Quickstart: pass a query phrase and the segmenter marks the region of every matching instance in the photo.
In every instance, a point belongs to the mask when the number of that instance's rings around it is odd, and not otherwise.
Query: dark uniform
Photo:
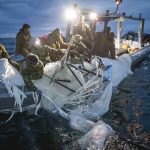
[[[95,41],[95,44],[93,48],[93,52],[91,52],[95,55],[97,55],[101,57],[109,57],[109,50],[107,48],[107,41],[108,39],[105,33],[103,32],[102,31],[99,35],[98,39]]]
[[[17,32],[16,41],[16,49],[15,54],[20,54],[24,56],[25,57],[29,54],[30,50],[30,46],[31,36],[29,30],[27,29],[31,27],[27,24],[24,24],[22,30],[21,28],[18,34]]]
[[[24,61],[21,67],[21,73],[22,75],[27,88],[29,89],[27,90],[36,91],[37,89],[32,82],[32,80],[37,80],[42,78],[44,71],[44,66],[42,62],[38,59],[38,56],[31,54],[28,56],[27,57],[25,63]]]
[[[4,46],[1,44],[0,45],[0,59],[5,58],[7,58],[10,64],[14,67],[19,71],[20,71],[20,65],[17,63],[11,60],[10,61],[10,57]]]
[[[114,33],[112,32],[110,32],[110,28],[109,27],[103,32],[99,33],[98,39],[96,39],[95,44],[93,48],[93,52],[91,52],[95,55],[99,55],[98,56],[106,58],[110,58],[115,59],[115,52],[114,37]]]

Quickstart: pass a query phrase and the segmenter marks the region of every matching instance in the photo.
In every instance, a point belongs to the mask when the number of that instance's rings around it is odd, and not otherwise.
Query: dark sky
[[[22,25],[24,23],[28,23],[32,26],[31,31],[32,36],[36,36],[43,35],[49,32],[55,28],[55,27],[59,27],[63,30],[65,30],[66,25],[66,21],[64,18],[64,11],[71,3],[72,5],[73,0],[0,0],[0,37],[15,37],[16,34]],[[145,28],[145,32],[146,32],[150,33],[150,0],[123,0],[123,2],[119,9],[120,12],[126,12],[126,14],[137,16],[141,13],[142,13],[144,18],[146,19]],[[86,7],[94,9],[98,11],[99,12],[103,12],[108,9],[112,11],[116,10],[115,9],[115,5],[114,0],[76,0],[81,7]],[[128,29],[131,30],[135,27],[135,23],[128,23],[127,26]]]

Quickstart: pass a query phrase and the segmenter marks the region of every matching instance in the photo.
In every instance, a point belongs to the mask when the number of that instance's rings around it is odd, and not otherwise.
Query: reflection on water
[[[150,58],[149,58],[143,62],[134,70],[134,74],[129,77],[122,82],[118,89],[117,94],[113,96],[110,106],[110,111],[102,117],[107,123],[111,125],[116,132],[116,135],[113,137],[109,137],[105,149],[114,150],[128,150],[150,149]],[[41,118],[33,115],[28,115],[26,112],[22,114],[18,114],[8,123],[4,125],[0,125],[0,150],[7,150],[11,149],[20,150],[49,150],[74,149],[78,150],[79,148],[75,145],[75,141],[83,135],[78,132],[71,129],[67,121],[58,116],[54,116],[41,111]],[[0,119],[1,121],[5,120],[8,116],[1,114]]]

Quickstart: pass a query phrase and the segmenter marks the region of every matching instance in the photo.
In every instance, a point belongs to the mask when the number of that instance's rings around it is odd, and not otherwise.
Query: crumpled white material
[[[93,128],[82,137],[78,140],[78,144],[79,144],[81,149],[87,149],[85,148],[94,149],[102,150],[104,146],[104,143],[107,137],[113,134],[113,131],[111,127],[107,124],[101,120],[99,121],[98,122],[94,124]]]
[[[24,85],[24,81],[22,77],[18,71],[8,62],[8,59],[7,59],[3,58],[5,59],[0,59],[0,82],[5,85],[5,86],[7,89],[10,96],[10,97],[14,97],[15,101],[14,108],[16,107],[18,108],[21,113],[22,111],[22,106],[23,102],[26,97],[26,95],[16,86],[22,86]]]
[[[95,123],[93,121],[89,120],[88,120],[82,116],[77,115],[77,114],[72,113],[69,115],[70,119],[70,124],[72,128],[72,129],[77,130],[81,132],[86,133],[93,127]]]
[[[96,123],[90,120],[96,120],[100,116],[101,116],[109,110],[109,106],[112,94],[112,88],[118,85],[127,75],[131,74],[131,63],[132,61],[129,55],[124,54],[115,60],[110,59],[106,58],[102,58],[102,62],[107,69],[101,70],[98,63],[98,57],[94,58],[91,64],[84,62],[84,67],[91,71],[95,68],[95,75],[90,74],[85,77],[85,74],[78,69],[71,68],[74,72],[83,85],[83,87],[81,86],[67,67],[68,66],[64,66],[64,68],[60,69],[60,62],[53,63],[47,64],[44,70],[45,75],[41,80],[35,81],[35,85],[40,89],[45,92],[43,93],[48,97],[52,100],[50,101],[43,97],[41,106],[45,109],[51,112],[62,112],[66,109],[65,105],[70,105],[70,108],[67,110],[71,112],[68,115],[70,120],[70,124],[72,128],[81,132],[86,133],[78,142],[82,149],[89,147],[93,148],[93,147],[101,149],[102,148],[107,137],[113,133],[113,131],[111,127],[102,121]],[[58,70],[58,72],[53,79],[66,79],[71,81],[71,83],[63,83],[72,89],[77,92],[73,93],[67,89],[61,86],[54,82],[49,82],[53,76]],[[85,97],[84,94],[88,94]],[[101,77],[97,76],[101,75]],[[87,97],[90,96],[90,98]]]
[[[0,80],[6,80],[8,79],[10,83],[17,86],[21,86],[24,85],[24,81],[22,76],[20,74],[8,61],[8,59],[4,58],[2,59],[0,59]]]
[[[80,138],[77,142],[79,145],[81,149],[98,149],[102,149],[106,140],[108,136],[112,135],[114,132],[112,128],[107,124],[104,121],[100,120],[96,123],[90,120],[88,120],[82,116],[81,116],[71,113],[70,116],[70,124],[73,129],[85,133],[85,135]]]
[[[91,103],[80,105],[75,109],[73,111],[74,113],[84,117],[91,120],[96,120],[97,118],[98,117],[103,115],[109,110],[109,106],[112,94],[112,86],[110,81],[103,90],[101,94],[100,95],[100,91],[97,91],[97,93],[94,93],[99,95],[97,97],[96,95],[91,97],[92,100],[93,97],[93,101],[91,100]]]
[[[65,67],[61,69],[60,68],[58,73],[57,74],[56,71],[57,71],[60,66],[60,62],[53,62],[55,63],[50,63],[45,66],[44,70],[44,74],[42,78],[43,79],[38,80],[34,82],[37,87],[42,91],[43,91],[43,94],[51,99],[57,106],[61,108],[66,104],[68,100],[68,96],[73,93],[73,92],[60,85],[55,82],[51,82],[52,78],[53,80],[53,75],[56,73],[55,77],[54,76],[54,80],[68,80],[71,82],[64,82],[58,81],[62,84],[70,88],[71,89],[77,91],[75,90],[81,87],[81,86],[77,81],[73,75],[67,67]],[[48,100],[44,97],[42,97],[42,101],[41,104],[43,108],[51,112],[56,110],[53,104]],[[81,83],[84,84],[84,80],[82,75],[79,71],[72,68],[72,69],[78,78],[80,78]]]
[[[58,107],[63,108],[65,104],[66,105],[74,103],[74,107],[70,109],[75,113],[75,112],[81,116],[81,115],[91,120],[95,120],[98,116],[101,116],[109,110],[109,104],[111,99],[112,93],[112,87],[117,86],[127,75],[132,73],[131,70],[131,59],[129,55],[125,54],[114,60],[106,58],[102,58],[102,61],[107,69],[103,72],[102,71],[98,66],[98,61],[97,57],[93,59],[91,64],[84,62],[85,69],[92,70],[95,68],[97,68],[95,71],[96,75],[92,75],[90,74],[85,79],[84,74],[83,72],[82,72],[78,69],[71,68],[77,77],[83,85],[82,87],[77,80],[68,68],[69,67],[65,66],[62,68],[60,66],[60,62],[50,63],[45,66],[43,78],[34,82],[37,87],[44,92],[44,95],[50,98]],[[45,109],[52,112],[56,111],[55,106],[49,101],[45,98],[43,97],[41,106]],[[68,80],[71,82],[62,82],[60,81],[60,83],[66,86],[75,91],[75,93],[74,93],[62,86],[55,82],[51,82],[52,78],[53,80]],[[103,82],[101,86],[100,85],[103,79],[107,79],[107,82]],[[84,90],[88,90],[91,88],[89,95]],[[90,96],[90,100],[87,100],[86,96]],[[85,97],[81,94],[83,93],[87,94]],[[98,75],[102,75],[101,79],[100,77],[99,79]],[[54,76],[55,72],[57,74]]]
[[[71,68],[83,86],[80,85],[80,84],[71,72],[66,65],[61,69],[61,62],[50,63],[46,65],[44,69],[44,73],[43,78],[39,80],[33,81],[36,87],[42,91],[43,95],[42,100],[40,104],[43,108],[51,112],[59,112],[63,116],[68,118],[69,115],[70,123],[73,129],[86,133],[78,142],[82,149],[90,147],[102,148],[105,141],[107,137],[113,133],[112,128],[108,125],[101,121],[96,123],[90,120],[96,120],[100,116],[101,116],[109,110],[109,106],[112,94],[112,88],[118,85],[127,75],[132,73],[131,70],[131,60],[130,56],[125,54],[119,57],[115,61],[107,58],[102,58],[102,61],[107,69],[103,70],[99,68],[98,57],[92,60],[91,64],[84,62],[84,67],[91,71],[94,69],[95,75],[90,74],[85,77],[85,74],[78,69]],[[20,86],[24,85],[23,79],[17,70],[10,65],[6,59],[2,59],[0,62],[1,71],[0,69],[0,79],[4,81],[9,81],[6,87],[8,86],[9,93],[13,96],[13,92],[15,94],[16,102],[22,112],[21,106],[23,101],[18,99],[20,99],[18,94],[23,94],[19,91],[16,95],[17,88],[11,91],[10,89],[15,85]],[[62,84],[66,86],[75,91],[75,93],[69,90],[55,82],[51,82],[51,80],[68,80],[71,82],[66,82],[58,81]],[[67,114],[63,109],[63,108],[72,113]],[[68,110],[66,109],[66,105],[71,106]]]
[[[131,68],[131,64],[132,62],[131,58],[128,54],[124,54],[120,56],[114,60],[113,59],[105,58],[101,58],[103,63],[106,64],[108,64],[112,66],[112,86],[114,87],[118,86],[120,82],[130,74],[132,74]]]

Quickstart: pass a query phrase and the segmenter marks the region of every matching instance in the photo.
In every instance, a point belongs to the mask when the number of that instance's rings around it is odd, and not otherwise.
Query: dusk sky
[[[15,37],[17,32],[21,27],[23,23],[28,23],[32,26],[31,31],[32,36],[38,36],[43,35],[48,33],[52,30],[57,27],[60,27],[64,32],[65,30],[66,25],[66,21],[64,18],[64,11],[68,6],[74,2],[73,0],[0,0],[0,37]],[[146,20],[145,25],[145,32],[150,33],[150,0],[123,0],[123,2],[119,8],[120,13],[121,12],[126,12],[126,14],[131,15],[138,17],[141,12],[143,16]],[[108,9],[113,12],[114,11],[116,6],[115,5],[114,0],[76,0],[80,7],[85,7],[93,9],[97,10],[96,11],[101,13]],[[136,27],[134,23],[130,23],[126,25],[128,29],[131,30]]]

